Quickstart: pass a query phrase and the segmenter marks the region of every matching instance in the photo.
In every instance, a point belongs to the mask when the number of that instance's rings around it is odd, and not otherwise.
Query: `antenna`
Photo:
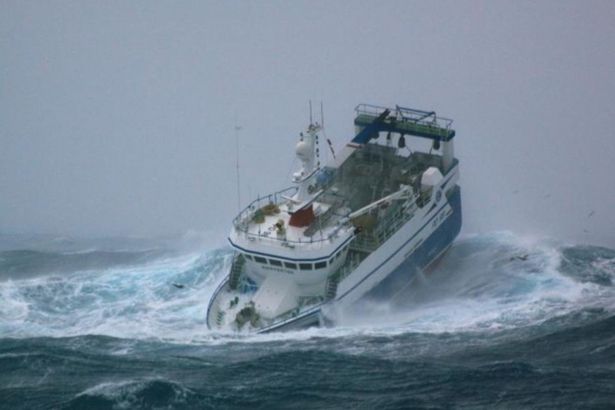
[[[239,155],[239,131],[243,128],[236,123],[235,121],[234,131],[235,130],[236,153],[236,180],[237,198],[237,202],[238,212],[242,211],[241,210],[240,184]]]
[[[332,142],[331,141],[326,134],[324,116],[324,105],[322,101],[322,99],[320,104],[321,112],[321,127],[323,135],[325,138],[327,142],[330,151],[334,160],[336,159],[336,157]]]
[[[309,104],[310,120],[310,125],[314,124],[313,123],[312,116],[312,102],[313,101],[309,100]]]
[[[320,104],[321,112],[321,126],[324,130],[324,114],[323,103],[322,100]]]

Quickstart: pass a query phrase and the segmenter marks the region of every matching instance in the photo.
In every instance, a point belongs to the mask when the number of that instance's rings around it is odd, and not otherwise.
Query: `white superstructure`
[[[413,269],[423,268],[446,250],[459,231],[461,217],[457,161],[454,157],[452,142],[455,133],[450,127],[451,121],[437,117],[434,113],[397,107],[393,109],[360,105],[355,120],[357,134],[338,156],[325,165],[321,166],[319,144],[321,125],[312,124],[300,135],[295,150],[301,166],[292,176],[294,186],[255,200],[234,219],[229,241],[236,251],[231,271],[217,289],[208,306],[207,323],[210,328],[223,330],[264,331],[307,326],[322,322],[325,309],[350,304],[368,294],[387,293],[387,280],[399,276],[411,276]],[[420,152],[405,145],[409,135],[433,140],[430,152]]]

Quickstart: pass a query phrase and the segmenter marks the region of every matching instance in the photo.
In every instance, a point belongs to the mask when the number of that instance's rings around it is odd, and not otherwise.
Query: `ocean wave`
[[[207,303],[215,287],[229,269],[231,252],[224,248],[144,261],[131,267],[119,265],[0,281],[0,395],[6,408],[120,409],[147,408],[296,408],[299,402],[302,408],[447,408],[451,406],[474,408],[566,408],[575,402],[591,408],[609,408],[613,403],[615,380],[615,319],[614,252],[604,248],[562,245],[546,240],[531,240],[502,232],[459,239],[437,267],[419,277],[387,303],[362,302],[341,316],[336,327],[257,335],[207,332],[204,316]]]
[[[90,248],[81,250],[56,252],[25,249],[0,251],[0,280],[27,278],[52,274],[66,274],[85,270],[106,269],[113,267],[140,265],[167,256],[168,252],[157,249],[153,249],[137,251],[107,251]]]
[[[173,408],[189,405],[194,406],[204,399],[190,389],[183,386],[179,383],[166,380],[152,379],[150,380],[130,380],[115,382],[104,382],[89,388],[78,394],[67,403],[60,407],[64,409],[109,408],[117,409],[152,408]]]
[[[202,255],[196,254],[156,260],[136,266],[97,269],[0,282],[0,296],[4,302],[0,307],[0,335],[11,337],[68,336],[95,334],[129,338],[184,338],[206,328],[204,321],[204,306],[213,289],[213,281],[228,267],[230,253],[226,250],[215,250]],[[180,283],[185,287],[179,290],[172,283]]]
[[[342,312],[341,322],[354,326],[403,328],[411,332],[422,332],[495,331],[534,325],[558,316],[563,316],[578,310],[599,307],[611,311],[615,309],[615,290],[609,285],[614,273],[615,251],[587,246],[578,247],[557,245],[548,240],[524,239],[509,233],[497,233],[470,237],[457,241],[445,257],[431,273],[420,275],[402,292],[387,302],[366,302],[349,312]]]
[[[405,290],[386,303],[362,302],[349,311],[340,313],[335,329],[314,329],[278,334],[250,336],[207,332],[204,315],[208,300],[216,283],[228,271],[231,250],[223,248],[196,254],[148,259],[129,266],[108,266],[0,282],[0,335],[11,337],[66,337],[92,334],[134,339],[160,339],[180,343],[197,344],[254,343],[274,341],[363,336],[397,335],[407,333],[494,332],[531,326],[579,311],[596,308],[610,312],[615,309],[615,288],[611,285],[615,272],[615,251],[591,246],[562,246],[547,240],[531,240],[508,233],[493,233],[463,238],[457,241],[440,263],[431,273],[418,276]],[[179,289],[172,284],[177,282],[185,287]],[[70,260],[76,255],[62,255]]]

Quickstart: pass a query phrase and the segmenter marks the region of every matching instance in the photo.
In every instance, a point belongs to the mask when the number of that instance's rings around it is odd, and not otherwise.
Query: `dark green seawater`
[[[47,247],[37,244],[2,245],[0,253],[0,409],[129,409],[354,408],[377,409],[504,408],[615,408],[615,251],[601,247],[564,245],[521,239],[506,233],[460,238],[434,271],[419,277],[387,303],[363,302],[338,316],[338,327],[256,336],[215,334],[207,331],[204,316],[208,298],[229,265],[229,249],[178,252],[157,248],[81,245]],[[173,283],[183,283],[184,289],[174,288]]]

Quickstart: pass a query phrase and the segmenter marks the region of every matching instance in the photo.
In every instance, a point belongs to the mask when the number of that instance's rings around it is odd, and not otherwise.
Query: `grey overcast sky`
[[[242,199],[288,186],[296,135],[307,123],[307,100],[324,101],[327,133],[338,147],[352,135],[353,108],[357,103],[396,104],[432,110],[455,119],[457,153],[461,163],[465,233],[508,229],[521,234],[546,235],[567,240],[615,246],[615,2],[611,1],[305,1],[172,2],[168,1],[5,1],[0,1],[0,232],[84,235],[160,235],[190,231],[212,231],[223,237],[236,210],[233,127],[240,123]]]

